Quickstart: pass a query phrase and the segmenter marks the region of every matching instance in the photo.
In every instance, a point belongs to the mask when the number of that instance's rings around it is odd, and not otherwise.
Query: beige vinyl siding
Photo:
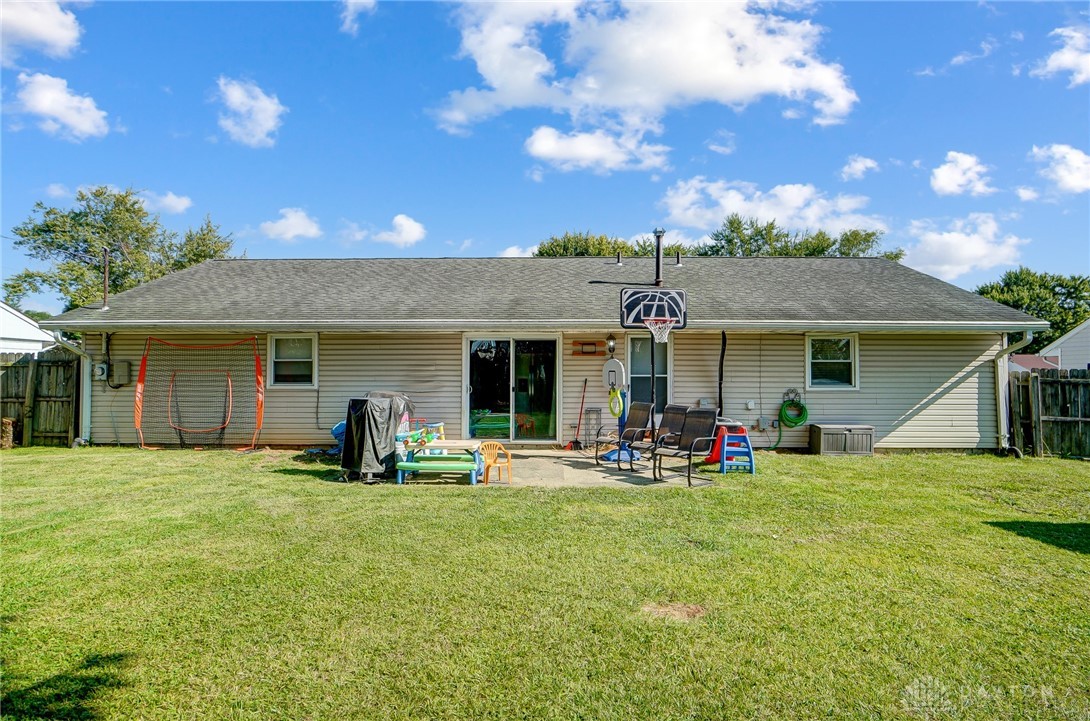
[[[561,342],[561,351],[563,358],[563,420],[562,437],[559,442],[565,443],[574,436],[575,426],[579,420],[580,402],[584,379],[588,379],[585,408],[601,408],[602,424],[608,428],[616,428],[616,421],[609,413],[608,389],[602,385],[602,368],[609,355],[591,356],[574,355],[574,341],[599,341],[604,349],[605,338],[611,331],[598,332],[564,333]],[[625,357],[626,342],[624,333],[618,330],[612,332],[617,339],[615,357],[627,364]],[[580,440],[585,439],[586,433],[580,432]]]
[[[859,387],[858,391],[805,391],[805,334],[728,334],[724,394],[726,415],[752,426],[758,416],[776,418],[784,389],[792,387],[802,391],[813,422],[874,424],[879,448],[990,448],[996,445],[995,389],[992,359],[999,348],[999,334],[859,334]],[[343,417],[348,399],[370,390],[406,391],[416,403],[418,416],[445,421],[448,436],[463,436],[463,336],[459,333],[423,333],[319,334],[319,389],[266,388],[264,426],[259,443],[274,445],[326,445],[332,442],[328,430]],[[132,382],[116,391],[97,381],[91,385],[93,443],[137,442],[133,421],[133,392],[147,334],[119,333],[112,337],[112,360],[132,362]],[[601,367],[607,357],[573,355],[574,340],[604,340],[606,332],[563,333],[560,341],[562,409],[559,443],[568,442],[578,421],[583,380],[588,379],[585,407],[601,407],[604,425],[612,426],[607,391],[601,384]],[[696,405],[702,398],[716,399],[720,333],[687,331],[671,334],[671,401]],[[200,344],[223,343],[243,335],[160,335],[173,342]],[[783,447],[802,448],[808,444],[806,428],[784,431]],[[99,360],[103,351],[101,334],[85,334],[86,349]],[[776,431],[753,432],[755,444],[763,448],[775,442]],[[617,358],[625,361],[626,337],[617,330]],[[263,367],[268,374],[266,335],[258,335]],[[745,409],[747,399],[755,402],[754,410]]]
[[[728,334],[724,390],[724,414],[752,427],[758,416],[776,419],[785,389],[799,388],[808,407],[810,423],[854,423],[875,426],[876,448],[993,448],[996,444],[995,385],[992,359],[999,348],[998,334],[859,334],[859,390],[805,390],[805,334]],[[694,404],[702,397],[716,397],[719,345],[719,333],[678,333],[674,335],[674,375],[672,401]],[[798,448],[808,445],[807,428],[784,429],[783,447]],[[756,446],[768,446],[776,441],[776,430],[751,432]],[[755,402],[754,410],[745,409],[747,399]]]
[[[444,421],[448,435],[461,436],[461,373],[460,334],[319,334],[319,388],[266,387],[264,423],[258,443],[272,445],[331,445],[330,428],[345,417],[348,400],[367,391],[390,390],[407,392],[415,402],[418,416]],[[111,340],[111,360],[132,362],[132,383],[115,390],[96,380],[92,388],[92,443],[137,443],[133,419],[133,406],[136,378],[147,335],[116,333]],[[211,344],[228,342],[245,337],[240,335],[159,335],[155,336],[182,344]],[[99,361],[103,351],[101,334],[87,333],[85,337],[86,350]],[[269,371],[266,336],[258,335],[258,345],[266,378]]]
[[[751,428],[759,416],[776,417],[784,389],[791,387],[802,389],[804,385],[805,363],[803,352],[803,336],[787,334],[749,334],[743,335],[728,333],[728,343],[724,366],[724,415],[744,423]],[[672,402],[696,405],[701,398],[711,398],[714,405],[718,400],[718,369],[721,341],[719,333],[674,333],[674,365]],[[804,429],[784,429],[783,447],[797,447],[806,445]],[[762,447],[774,444],[777,432],[762,433],[751,430],[754,445]],[[746,410],[745,403],[749,400],[755,401],[754,410]]]
[[[91,442],[99,444],[137,444],[138,438],[134,423],[134,397],[139,368],[148,334],[115,333],[111,335],[110,348],[111,360],[115,363],[125,361],[131,363],[131,378],[129,383],[117,389],[110,388],[103,381],[92,381],[91,396]],[[223,337],[204,335],[155,335],[171,342],[187,344],[207,344],[228,342],[239,339],[244,336],[231,336],[229,340]],[[100,333],[84,333],[84,348],[93,358],[95,363],[103,362],[104,336]]]
[[[1060,367],[1066,369],[1083,369],[1090,366],[1090,321],[1059,341],[1052,344],[1042,351],[1039,355],[1059,355]]]
[[[327,437],[332,426],[344,418],[348,400],[367,391],[400,391],[408,394],[415,404],[417,416],[444,422],[446,435],[461,438],[461,335],[457,333],[420,333],[399,334],[320,334],[319,360],[320,423]],[[266,427],[273,415],[287,429],[291,428],[292,418],[279,403],[274,414],[269,411],[270,400],[280,389],[271,388],[266,393]]]

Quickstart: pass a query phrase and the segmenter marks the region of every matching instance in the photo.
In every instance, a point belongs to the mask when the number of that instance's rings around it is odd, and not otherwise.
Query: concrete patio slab
[[[629,472],[627,463],[622,464],[623,470],[619,472],[615,463],[595,464],[592,451],[533,450],[520,449],[511,451],[514,480],[513,486],[527,486],[553,488],[630,487],[686,487],[684,465],[677,461],[667,461],[665,481],[657,482],[653,480],[649,461],[636,461],[636,473]],[[505,469],[503,483],[496,483],[497,472],[493,470],[490,485],[507,486]],[[694,473],[693,486],[707,483],[706,478],[697,478]]]

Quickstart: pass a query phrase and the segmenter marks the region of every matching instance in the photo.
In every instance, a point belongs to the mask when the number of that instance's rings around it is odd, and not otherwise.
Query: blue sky
[[[5,2],[3,8],[2,232],[4,277],[34,265],[11,246],[11,228],[28,217],[36,200],[67,207],[78,187],[104,184],[139,189],[166,226],[182,232],[210,215],[249,257],[491,256],[526,253],[548,236],[576,229],[634,239],[661,224],[670,238],[696,243],[733,211],[799,229],[882,228],[886,244],[908,249],[907,264],[970,289],[1020,264],[1045,272],[1090,274],[1090,20],[1085,3],[586,3],[240,2]],[[60,311],[57,298],[28,298],[25,307]]]

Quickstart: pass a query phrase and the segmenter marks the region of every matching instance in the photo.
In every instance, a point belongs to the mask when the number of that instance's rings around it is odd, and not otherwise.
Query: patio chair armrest
[[[702,437],[695,439],[691,445],[690,450],[690,454],[695,454],[697,445],[703,442],[708,442],[708,448],[709,452],[714,447],[715,435],[710,437]]]
[[[628,442],[640,440],[639,436],[647,429],[641,428],[633,428],[631,429],[626,429],[620,433],[618,440]]]
[[[656,439],[655,444],[657,446],[662,446],[667,438],[676,438],[680,435],[677,433],[667,433],[661,435]]]

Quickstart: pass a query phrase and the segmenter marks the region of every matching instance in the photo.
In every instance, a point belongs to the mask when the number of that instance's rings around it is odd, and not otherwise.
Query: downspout
[[[81,390],[80,413],[80,436],[79,440],[83,443],[89,443],[91,436],[91,422],[92,358],[86,351],[62,338],[60,331],[54,331],[54,339],[57,344],[77,354],[80,358],[81,380],[80,386]]]
[[[1026,346],[1033,341],[1034,334],[1033,330],[1027,330],[1020,341],[1001,350],[993,359],[994,369],[997,410],[997,438],[999,451],[1010,449],[1009,440],[1009,429],[1008,408],[1009,378],[1001,374],[1001,365],[1005,365],[1004,360],[1008,355]],[[1022,449],[1014,449],[1020,454]]]

